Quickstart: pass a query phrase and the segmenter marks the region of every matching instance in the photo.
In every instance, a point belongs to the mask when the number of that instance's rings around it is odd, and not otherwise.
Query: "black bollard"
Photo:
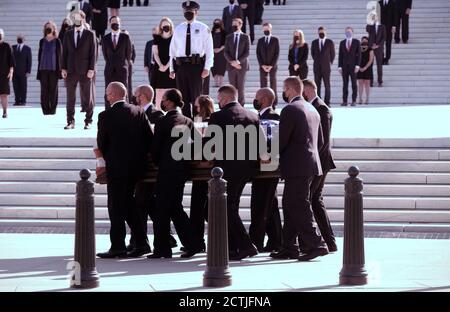
[[[232,281],[228,263],[229,259],[228,242],[227,209],[226,181],[222,179],[223,171],[220,167],[214,167],[211,172],[213,178],[208,181],[209,188],[208,199],[208,234],[207,257],[207,266],[204,274],[203,283],[203,287],[223,287],[231,285]]]
[[[99,276],[96,269],[95,240],[95,232],[94,201],[94,183],[89,179],[91,175],[90,171],[87,169],[80,170],[81,181],[77,182],[76,193],[76,213],[75,236],[75,254],[74,258],[76,265],[76,269],[80,270],[79,274],[74,274],[79,277],[79,281],[75,280],[71,280],[71,287],[76,288],[94,288],[99,286]]]
[[[345,181],[345,194],[344,217],[344,230],[343,267],[340,273],[340,285],[363,285],[367,284],[367,272],[365,268],[364,243],[363,203],[363,183],[362,179],[358,178],[359,172],[359,167],[353,166],[348,169],[349,176]]]

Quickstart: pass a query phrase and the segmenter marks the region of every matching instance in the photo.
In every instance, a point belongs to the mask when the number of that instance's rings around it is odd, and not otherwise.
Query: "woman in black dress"
[[[8,98],[10,91],[10,81],[12,80],[14,68],[14,58],[11,46],[3,40],[5,37],[3,29],[0,29],[0,97],[2,105],[3,111],[2,118],[7,118]]]
[[[174,26],[172,22],[169,18],[165,17],[160,22],[158,28],[158,34],[154,36],[154,40],[152,50],[152,52],[155,63],[152,74],[152,85],[156,92],[155,104],[159,109],[163,94],[168,90],[166,89],[176,88],[176,80],[171,78],[170,77],[170,54],[169,56],[170,43],[172,39]]]
[[[110,8],[110,16],[119,16],[119,10],[121,5],[120,4],[120,0],[108,0],[108,8]]]
[[[221,87],[223,84],[223,80],[226,69],[226,64],[227,64],[226,60],[224,56],[224,52],[226,33],[222,19],[216,19],[213,26],[212,31],[213,42],[214,54],[214,63],[211,69],[212,74],[214,78],[215,83],[215,87]]]
[[[41,107],[44,115],[55,115],[58,102],[58,80],[62,78],[61,73],[61,65],[62,45],[58,37],[56,25],[53,21],[48,21],[44,26],[44,31],[43,29],[44,37],[39,41],[38,63],[37,80],[40,80],[41,90]]]
[[[364,90],[366,94],[366,98],[364,104],[369,104],[369,99],[371,88],[370,83],[373,79],[373,70],[372,70],[374,58],[374,54],[373,50],[369,47],[368,42],[368,37],[364,36],[361,40],[361,59],[359,72],[357,73],[357,77],[359,88],[359,104],[363,104],[363,100],[362,99]]]
[[[108,25],[108,11],[107,13],[108,0],[90,0],[93,9],[92,28],[95,32],[97,37],[100,42],[104,35]]]
[[[289,63],[289,74],[292,76],[299,76],[301,80],[307,79],[308,73],[308,67],[307,62],[309,51],[308,45],[305,41],[305,39],[303,31],[299,29],[294,31],[293,37],[293,41],[290,46],[288,55]]]
[[[70,19],[68,18],[64,18],[63,22],[62,22],[60,30],[58,34],[58,39],[60,40],[61,44],[63,44],[65,35],[71,28],[72,27],[72,23]]]

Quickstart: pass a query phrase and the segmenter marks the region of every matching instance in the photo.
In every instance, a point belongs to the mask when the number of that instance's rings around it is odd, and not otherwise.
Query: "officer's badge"
[[[200,33],[200,30],[199,29],[195,29],[195,33],[198,34]]]

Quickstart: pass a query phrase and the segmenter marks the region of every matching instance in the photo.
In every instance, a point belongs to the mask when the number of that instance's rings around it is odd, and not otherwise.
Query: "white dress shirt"
[[[148,103],[145,105],[143,107],[144,112],[146,112],[148,108],[152,106],[154,104],[151,102],[149,103]]]
[[[116,44],[118,44],[119,40],[120,32],[120,30],[116,32],[112,31],[111,34],[111,38],[113,45],[114,43],[114,39],[116,40]]]
[[[270,106],[269,106],[265,108],[261,110],[260,110],[259,114],[260,118],[265,112],[271,108]]]
[[[326,41],[326,37],[322,38],[324,39],[319,38],[319,51],[323,50],[322,49],[322,47],[324,47]]]
[[[75,47],[78,47],[77,36],[78,36],[78,32],[76,28],[74,28],[74,37]],[[79,29],[80,34],[80,38],[82,37],[84,29],[85,29],[84,26],[80,26],[82,27]]]
[[[123,99],[116,101],[115,102],[111,104],[111,108],[117,103],[126,101]]]
[[[208,26],[201,22],[197,21],[193,21],[191,24],[191,54],[199,54],[201,57],[205,56],[205,62],[204,69],[210,70],[213,65],[214,52],[213,49],[213,41],[211,31]],[[186,46],[186,42],[187,22],[183,22],[175,28],[170,45],[170,53],[169,51],[170,59],[169,63],[170,65],[170,71],[174,72],[172,59],[179,57],[190,57],[185,54]]]
[[[237,41],[236,46],[237,46],[235,54],[235,59],[240,65],[239,57],[238,52],[239,54],[239,49],[240,39],[242,32],[243,31],[239,30],[235,32],[234,33],[233,44]]]

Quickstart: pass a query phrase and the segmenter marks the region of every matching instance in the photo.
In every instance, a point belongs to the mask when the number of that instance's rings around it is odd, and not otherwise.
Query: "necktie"
[[[185,51],[186,57],[189,57],[191,54],[191,26],[189,22],[187,25],[186,40]]]
[[[115,50],[117,45],[117,41],[116,36],[118,35],[114,34],[113,37],[113,46]]]
[[[269,38],[271,37],[266,37],[266,45],[269,45]]]
[[[77,31],[77,34],[76,47],[78,47],[79,42],[81,38],[81,32],[79,31]]]
[[[238,50],[239,38],[239,34],[236,34],[235,37],[234,45],[235,47],[235,59],[238,60]]]
[[[350,51],[351,47],[351,41],[349,40],[347,40],[347,50]]]
[[[230,4],[229,11],[229,12],[232,17],[233,8],[232,4],[231,6]]]
[[[388,0],[385,0],[384,3],[385,6],[389,5],[388,4]]]
[[[324,40],[320,40],[320,51],[322,51],[324,44]]]

